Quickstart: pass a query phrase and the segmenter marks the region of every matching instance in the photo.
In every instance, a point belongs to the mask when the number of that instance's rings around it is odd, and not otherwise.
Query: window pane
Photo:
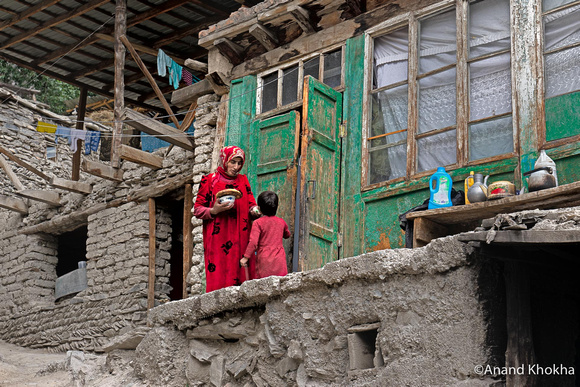
[[[543,3],[543,11],[545,12],[554,9],[563,5],[571,3],[577,0],[544,0]]]
[[[545,74],[546,86],[545,99],[571,92],[580,90],[580,46],[574,48],[561,51],[551,54],[545,56]]]
[[[424,78],[419,81],[419,122],[418,133],[424,133],[433,130],[452,126],[456,124],[456,95],[455,78],[456,70],[454,68],[449,70],[433,75]]]
[[[567,46],[580,41],[580,5],[579,5],[559,11],[544,17],[544,32],[545,36],[544,41],[544,49],[547,51],[557,48]]]
[[[373,84],[373,88],[378,88],[396,83],[402,81],[407,80],[408,62],[408,27],[404,27],[389,34],[374,39],[374,47]]]
[[[470,106],[470,121],[482,119],[510,112],[512,111],[511,102],[511,87],[510,54],[506,53],[501,55],[471,63],[469,66],[470,82],[469,86]]]
[[[513,134],[512,117],[508,116],[489,121],[481,122],[469,126],[469,160],[472,161],[513,152]]]
[[[298,66],[294,66],[290,68],[283,71],[282,97],[282,106],[296,101],[298,93]]]
[[[369,152],[369,184],[376,183],[405,176],[406,174],[406,162],[407,156],[406,154],[407,144],[402,144],[397,146],[381,149],[375,151],[371,150]]]
[[[545,100],[546,132],[546,140],[549,141],[574,136],[580,134],[580,92],[576,92],[558,96]]]
[[[419,67],[419,73],[421,74],[438,69],[442,67],[456,62],[456,24],[455,9],[421,21],[420,22]]]
[[[319,57],[315,57],[307,60],[304,63],[304,78],[308,75],[310,75],[316,79],[319,79]]]
[[[262,105],[261,112],[266,112],[273,109],[277,107],[277,88],[278,90],[277,81],[278,74],[279,73],[275,72],[262,78],[263,83],[262,96]]]
[[[342,49],[335,51],[324,55],[324,70],[323,79],[324,83],[331,87],[337,87],[341,85],[341,81]]]
[[[417,166],[418,172],[426,171],[437,168],[437,167],[450,165],[456,163],[456,150],[457,146],[456,133],[456,129],[423,138],[417,140],[417,149],[418,155]]]
[[[484,0],[486,1],[477,2],[470,4],[469,29],[469,58],[475,58],[487,54],[510,48],[510,18],[509,1],[501,0]]]
[[[371,106],[372,112],[370,136],[371,137],[400,130],[407,128],[408,116],[408,88],[406,84],[398,87],[380,92],[371,96],[372,98]]]

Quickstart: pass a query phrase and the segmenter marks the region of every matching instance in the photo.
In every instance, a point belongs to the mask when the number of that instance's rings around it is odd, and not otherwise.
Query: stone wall
[[[83,195],[52,188],[43,179],[10,161],[11,166],[27,189],[47,189],[58,192],[61,197],[61,206],[53,207],[43,203],[29,201],[29,215],[21,215],[0,208],[0,338],[23,346],[44,347],[57,351],[72,349],[99,350],[109,339],[146,324],[148,276],[148,197],[170,194],[163,189],[171,181],[194,182],[195,191],[202,175],[210,172],[218,107],[218,96],[209,95],[199,98],[195,136],[195,154],[175,146],[168,155],[166,147],[154,153],[164,158],[163,169],[152,170],[127,161],[122,162],[123,182],[116,183],[81,172],[81,181],[91,184],[93,189],[89,195]],[[0,101],[0,145],[47,175],[70,179],[72,157],[68,145],[60,140],[57,163],[45,158],[46,146],[55,143],[52,136],[36,132],[36,121],[51,118],[71,122],[69,126],[74,127],[74,117],[57,116],[15,95],[11,95]],[[86,225],[88,230],[86,251],[88,288],[73,297],[55,301],[54,290],[56,278],[58,235]],[[168,301],[170,290],[170,250],[173,243],[183,243],[172,239],[172,220],[170,214],[158,205],[156,217],[156,273],[155,296],[156,304]],[[187,278],[192,294],[204,293],[203,262],[198,255]],[[15,188],[0,170],[0,195],[13,196]],[[201,239],[195,235],[195,249],[199,252]],[[41,232],[30,232],[31,227],[43,227]]]
[[[497,382],[490,378],[481,378],[473,372],[475,364],[502,365],[505,346],[505,321],[493,317],[502,314],[506,302],[489,291],[488,286],[504,281],[497,265],[475,256],[472,249],[450,237],[434,241],[425,248],[409,250],[384,250],[330,263],[321,269],[279,277],[270,277],[156,307],[150,313],[149,321],[153,328],[137,348],[135,370],[149,386],[203,386],[281,386],[380,385],[446,386],[453,385],[490,386]]]

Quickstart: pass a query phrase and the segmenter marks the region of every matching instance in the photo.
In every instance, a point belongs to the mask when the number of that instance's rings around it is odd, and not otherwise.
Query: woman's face
[[[243,163],[242,159],[239,157],[235,157],[228,162],[227,161],[225,173],[232,177],[236,177],[240,171],[242,167]]]

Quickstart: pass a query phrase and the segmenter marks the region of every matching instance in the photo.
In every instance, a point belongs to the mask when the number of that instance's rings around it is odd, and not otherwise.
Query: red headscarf
[[[245,155],[244,151],[240,148],[236,146],[229,146],[221,149],[220,154],[220,167],[227,170],[227,163],[236,157],[240,157],[242,160],[242,168],[245,161]]]

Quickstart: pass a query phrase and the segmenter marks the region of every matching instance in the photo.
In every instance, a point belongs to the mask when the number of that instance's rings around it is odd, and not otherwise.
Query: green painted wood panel
[[[342,94],[308,76],[304,81],[302,156],[303,156],[301,186],[302,207],[304,206],[304,215],[301,220],[303,227],[304,237],[301,243],[299,262],[300,270],[308,270],[322,267],[325,263],[338,259],[338,246],[340,187],[340,161],[341,145],[339,135],[340,124],[342,117]]]
[[[580,134],[580,92],[575,92],[547,99],[545,101],[546,131],[546,140],[550,141],[573,136]]]
[[[250,142],[250,126],[256,111],[256,94],[257,80],[256,76],[251,75],[240,79],[234,80],[231,83],[229,99],[227,127],[225,141],[225,146],[234,145],[241,147],[246,153],[247,158],[251,157]]]
[[[364,90],[364,61],[365,39],[364,34],[347,40],[345,50],[345,86],[343,108],[343,123],[347,135],[343,138],[342,155],[341,184],[341,220],[342,246],[340,250],[340,258],[361,255],[364,251],[364,241],[362,237],[364,230],[364,204],[361,197],[362,139],[363,106]]]
[[[248,176],[256,198],[262,192],[268,190],[278,193],[279,198],[279,205],[277,215],[285,220],[292,233],[294,228],[295,198],[297,179],[297,170],[296,166],[300,128],[300,114],[294,110],[289,113],[263,120],[255,120],[251,126],[251,148],[252,157],[248,169]],[[292,259],[294,235],[290,238],[283,241],[290,272]]]

